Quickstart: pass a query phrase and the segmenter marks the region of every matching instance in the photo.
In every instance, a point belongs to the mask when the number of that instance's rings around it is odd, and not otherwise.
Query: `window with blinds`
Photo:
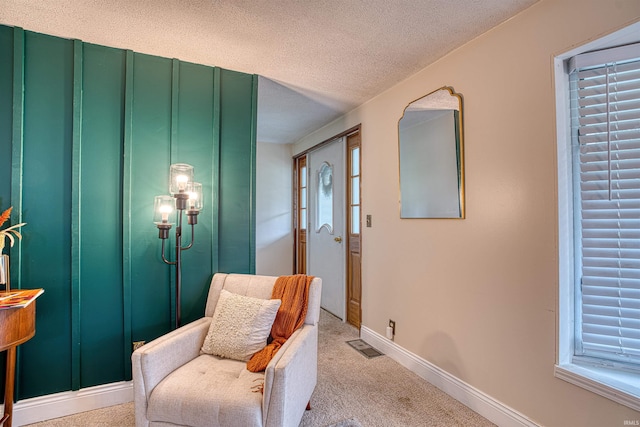
[[[577,358],[598,359],[605,364],[640,369],[640,44],[577,56],[572,62],[571,87],[573,141],[576,257],[575,354]]]

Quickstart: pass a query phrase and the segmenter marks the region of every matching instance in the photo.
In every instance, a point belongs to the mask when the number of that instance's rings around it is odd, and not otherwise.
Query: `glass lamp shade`
[[[154,204],[154,222],[156,225],[169,224],[173,224],[173,222],[169,219],[173,219],[172,215],[175,210],[175,199],[171,196],[165,195],[160,196],[156,196]]]
[[[201,211],[203,207],[203,199],[202,184],[195,182],[191,182],[188,186],[187,190],[189,195],[189,198],[187,204],[189,210],[196,211]]]
[[[179,193],[183,193],[187,191],[187,187],[189,183],[193,181],[194,174],[192,166],[187,164],[181,163],[177,163],[170,166],[170,186],[169,190],[172,195]]]

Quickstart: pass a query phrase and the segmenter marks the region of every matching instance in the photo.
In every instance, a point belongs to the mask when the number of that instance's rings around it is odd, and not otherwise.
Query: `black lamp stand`
[[[181,327],[181,279],[182,251],[190,249],[193,245],[194,241],[194,227],[197,221],[198,210],[187,209],[187,201],[189,197],[187,193],[181,192],[175,194],[176,204],[176,208],[178,211],[177,220],[177,224],[175,232],[175,261],[169,261],[165,255],[165,241],[169,236],[169,231],[173,225],[169,224],[157,224],[159,232],[159,237],[162,241],[162,258],[165,263],[169,265],[175,265],[175,275],[176,290],[175,299],[176,309],[175,328]],[[182,216],[185,209],[188,221],[188,225],[191,225],[191,241],[189,245],[182,247]]]

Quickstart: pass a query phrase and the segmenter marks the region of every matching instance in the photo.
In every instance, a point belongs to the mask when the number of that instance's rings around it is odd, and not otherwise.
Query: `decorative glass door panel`
[[[317,176],[317,204],[316,231],[320,231],[324,226],[330,234],[333,234],[333,199],[334,195],[333,190],[333,168],[329,163],[325,162],[320,166]]]

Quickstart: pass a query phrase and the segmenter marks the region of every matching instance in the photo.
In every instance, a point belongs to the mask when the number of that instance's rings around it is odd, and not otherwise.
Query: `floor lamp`
[[[175,266],[175,281],[176,285],[175,304],[175,329],[181,326],[181,276],[182,252],[191,248],[194,242],[194,227],[197,223],[197,217],[203,206],[202,191],[202,184],[193,181],[193,166],[183,163],[171,164],[170,171],[170,180],[169,191],[171,195],[156,196],[154,206],[154,221],[159,231],[159,237],[162,241],[162,259],[166,264]],[[176,224],[175,231],[175,261],[168,260],[165,254],[165,242],[174,223]],[[186,211],[187,222],[191,227],[191,241],[188,246],[182,247],[182,220],[184,211]]]

